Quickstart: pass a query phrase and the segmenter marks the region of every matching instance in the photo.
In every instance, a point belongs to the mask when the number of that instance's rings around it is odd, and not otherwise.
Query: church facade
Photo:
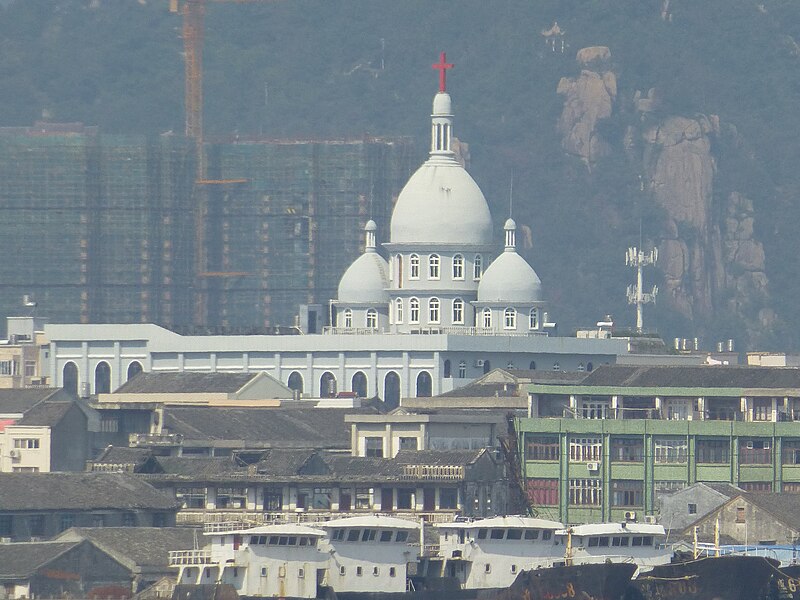
[[[516,250],[516,225],[510,217],[504,225],[504,246],[495,243],[489,206],[478,185],[456,158],[453,148],[453,104],[444,84],[447,65],[442,54],[439,90],[433,101],[430,156],[411,177],[400,194],[391,217],[390,238],[384,245],[389,261],[378,252],[377,225],[370,220],[365,227],[365,252],[344,272],[329,312],[330,325],[321,333],[301,335],[229,336],[184,336],[154,325],[52,324],[45,329],[50,343],[50,381],[82,394],[113,391],[138,371],[265,371],[305,396],[328,397],[351,392],[361,397],[379,396],[393,406],[403,397],[429,397],[459,387],[495,367],[558,370],[589,370],[601,364],[612,364],[629,350],[625,340],[557,337],[549,334],[554,325],[548,321],[539,276]]]

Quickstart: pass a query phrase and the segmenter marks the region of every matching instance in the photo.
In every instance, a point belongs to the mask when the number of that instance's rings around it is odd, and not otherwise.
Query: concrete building
[[[524,476],[529,498],[538,509],[551,512],[564,522],[588,522],[638,518],[655,514],[658,494],[677,490],[695,482],[730,483],[748,491],[800,493],[800,369],[753,367],[630,367],[616,366],[599,368],[575,385],[530,384],[530,415],[518,422]]]

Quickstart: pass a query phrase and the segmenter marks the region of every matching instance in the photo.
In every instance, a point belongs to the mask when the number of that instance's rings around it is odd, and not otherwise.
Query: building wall
[[[665,528],[677,531],[684,530],[692,523],[722,506],[730,498],[710,488],[703,486],[693,486],[670,494],[663,494],[658,497],[657,502],[660,521]]]
[[[796,456],[788,451],[789,445],[800,442],[800,436],[795,423],[764,423],[729,421],[695,421],[534,418],[522,418],[518,424],[525,480],[531,499],[557,514],[559,519],[566,522],[622,521],[628,512],[655,514],[657,490],[682,486],[700,481],[729,483],[764,491],[800,491],[800,465],[795,463]],[[699,441],[712,441],[727,449],[728,456],[713,463],[699,461],[697,451]],[[617,438],[641,445],[641,460],[620,460],[613,458],[612,448]],[[759,464],[752,464],[753,453],[746,448],[749,441],[760,442],[769,447],[758,453]],[[537,445],[540,458],[532,459],[530,443]],[[615,481],[618,486],[631,485],[629,493],[621,488],[614,489]],[[625,506],[613,501],[615,490]],[[642,488],[635,488],[634,482],[643,482]],[[672,444],[679,449],[673,451],[666,448]]]
[[[29,426],[9,425],[0,435],[3,439],[2,446],[5,450],[0,455],[0,472],[49,472],[51,468],[52,439],[50,426]]]
[[[90,444],[87,417],[79,407],[74,404],[58,423],[51,428],[51,461],[50,470],[55,471],[84,471],[86,463],[89,457]]]
[[[49,539],[71,527],[118,527],[125,526],[154,527],[168,527],[175,526],[175,511],[155,511],[144,509],[127,511],[123,510],[97,510],[77,511],[73,510],[29,511],[7,511],[0,508],[0,538],[9,538],[13,541],[29,541],[33,539]]]
[[[714,541],[716,522],[716,515],[719,514],[719,533],[736,541],[741,544],[752,544],[773,541],[778,544],[796,544],[800,528],[779,521],[771,514],[748,502],[743,498],[739,497],[732,500],[726,504],[718,511],[698,524],[698,539],[705,541]]]

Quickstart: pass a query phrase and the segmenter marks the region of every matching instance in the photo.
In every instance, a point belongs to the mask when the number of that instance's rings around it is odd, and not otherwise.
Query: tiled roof
[[[485,451],[482,449],[475,450],[469,449],[456,449],[452,450],[423,450],[419,451],[407,450],[400,450],[393,460],[399,464],[418,465],[461,466],[465,466],[474,462]]]
[[[152,451],[147,448],[136,448],[121,446],[108,446],[92,461],[96,464],[108,464],[115,465],[128,464],[136,466],[143,464],[148,459],[152,456]]]
[[[299,409],[255,408],[171,407],[164,410],[164,428],[173,434],[182,434],[185,440],[243,440],[247,442],[260,442],[265,445],[313,448],[349,448],[351,440],[351,427],[344,422],[344,415],[361,412],[369,414],[378,414],[373,408],[364,410],[315,408]]]
[[[24,413],[29,410],[34,406],[62,392],[59,388],[26,388],[24,389],[0,389],[0,414],[9,413]]]
[[[25,413],[23,417],[17,424],[28,426],[53,426],[59,423],[62,419],[75,404],[73,401],[61,401],[57,402],[42,402],[36,405]]]
[[[141,372],[120,387],[115,393],[161,394],[168,393],[235,393],[256,376],[256,373],[232,373],[163,372],[157,373]]]
[[[287,476],[296,475],[307,461],[315,454],[315,451],[307,449],[292,449],[274,448],[266,451],[256,465],[256,470],[259,475],[272,476]]]
[[[82,473],[0,473],[0,512],[7,511],[78,510],[107,509],[130,510],[142,509],[157,510],[169,510],[177,508],[177,502],[174,496],[156,489],[136,476],[117,473],[102,473],[84,472]]]
[[[168,563],[168,555],[169,551],[193,549],[197,540],[202,544],[203,540],[197,529],[186,527],[163,528],[145,527],[102,527],[98,528],[71,528],[57,537],[56,541],[67,541],[87,539],[104,551],[131,568],[137,567],[143,570],[166,570]]]
[[[76,546],[79,542],[28,542],[24,543],[12,543],[0,544],[0,580],[21,579],[26,578],[33,574],[37,569]]]
[[[667,387],[746,388],[800,388],[800,368],[780,367],[729,366],[600,366],[582,381],[580,385],[593,386]]]
[[[796,529],[800,526],[800,505],[797,494],[785,493],[775,493],[752,492],[748,493],[742,493],[741,496],[754,505],[767,512],[780,523]]]
[[[235,475],[245,475],[249,472],[245,466],[238,464],[231,457],[183,457],[171,456],[169,457],[156,457],[155,461],[165,474],[175,475],[192,478],[198,478],[221,477]]]

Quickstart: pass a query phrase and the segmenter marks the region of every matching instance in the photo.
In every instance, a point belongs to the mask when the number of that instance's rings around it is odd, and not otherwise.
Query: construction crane
[[[183,18],[181,35],[183,39],[185,68],[185,135],[195,143],[197,169],[196,192],[195,274],[198,279],[195,321],[197,325],[202,325],[208,319],[208,296],[212,291],[209,287],[209,279],[230,281],[250,274],[245,272],[228,272],[209,269],[208,221],[212,196],[218,196],[230,187],[246,183],[247,179],[208,179],[204,144],[203,121],[203,66],[204,22],[207,2],[247,3],[275,1],[271,0],[169,0],[169,10],[173,13],[180,13]]]

